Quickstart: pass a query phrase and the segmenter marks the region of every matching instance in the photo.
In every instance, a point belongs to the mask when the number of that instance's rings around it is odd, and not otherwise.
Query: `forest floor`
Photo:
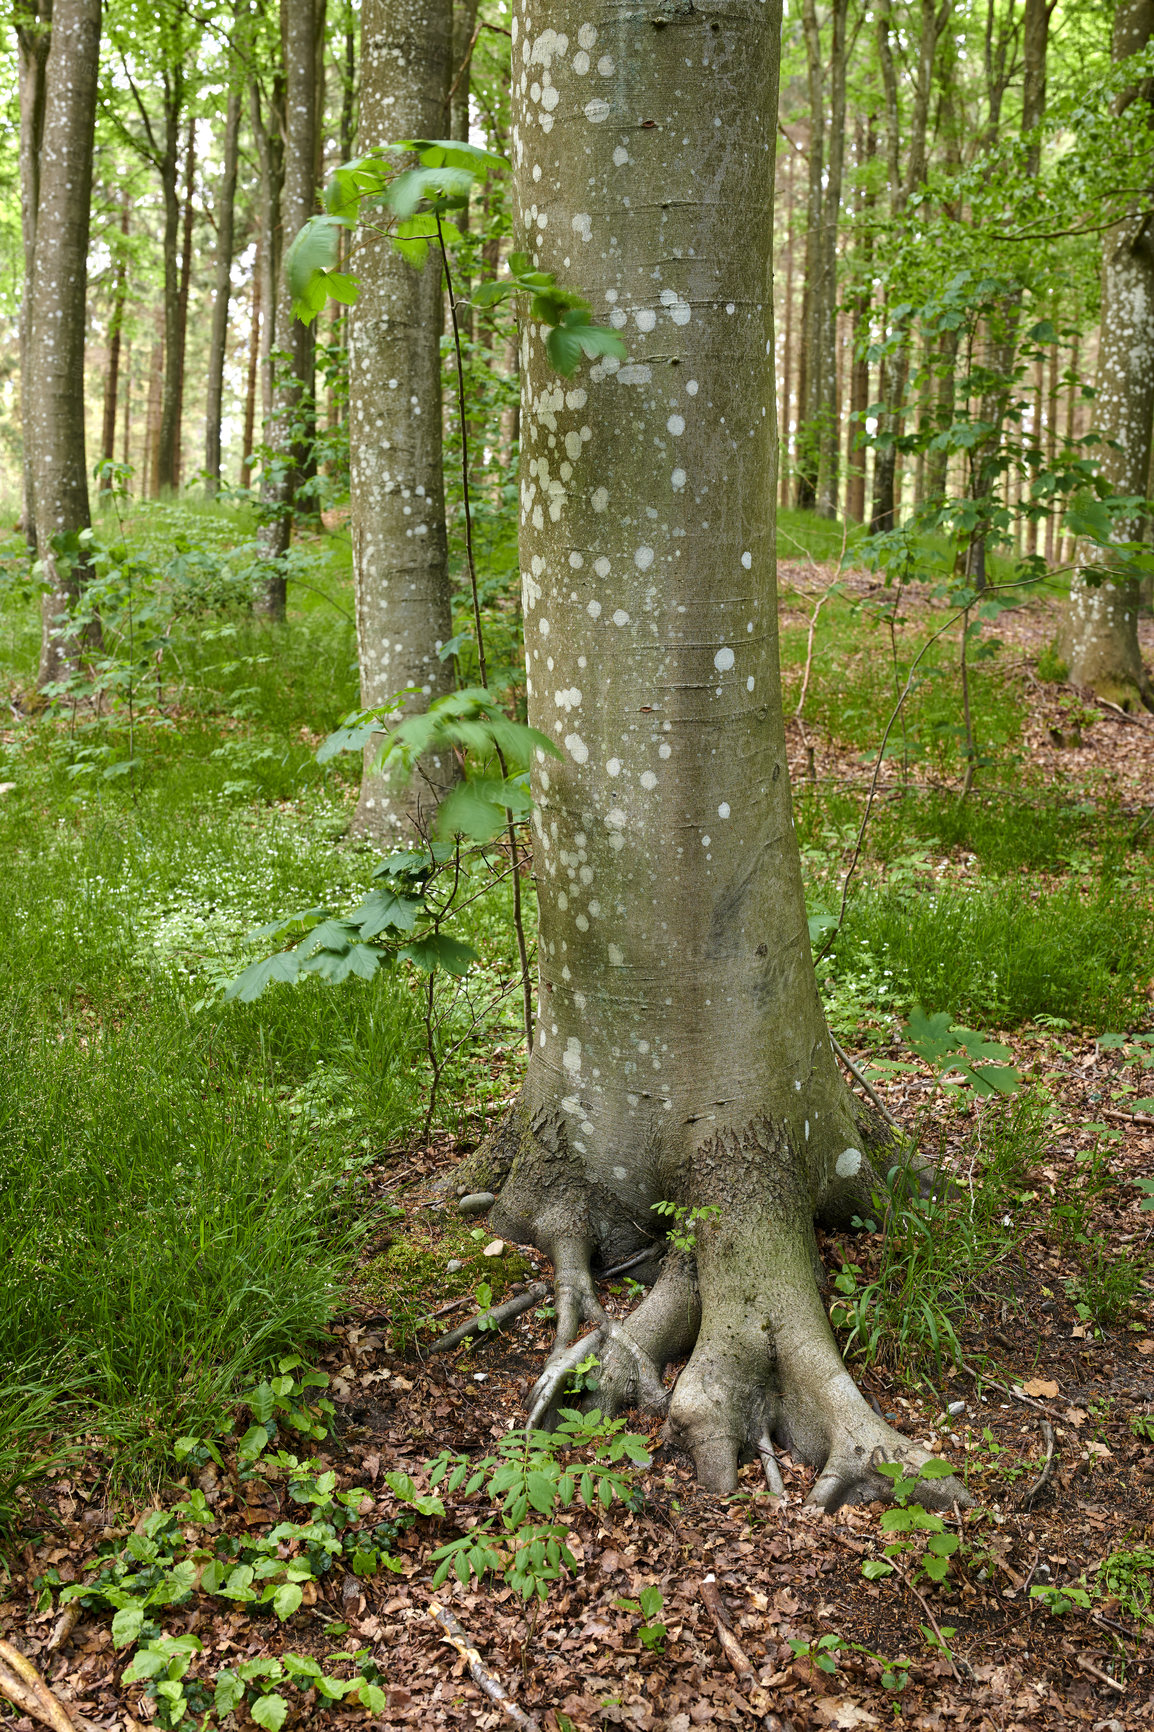
[[[782,1457],[785,1497],[770,1497],[759,1464],[744,1467],[736,1496],[708,1496],[651,1430],[652,1466],[628,1469],[627,1499],[555,1511],[573,1559],[531,1606],[500,1575],[432,1587],[437,1548],[497,1514],[487,1492],[439,1491],[444,1510],[420,1515],[413,1498],[431,1495],[425,1465],[444,1449],[477,1460],[515,1432],[549,1343],[546,1305],[444,1357],[429,1354],[437,1334],[461,1321],[482,1282],[495,1300],[551,1273],[537,1254],[493,1243],[483,1221],[459,1217],[450,1173],[485,1132],[478,1114],[425,1141],[408,1129],[362,1167],[358,1206],[370,1225],[344,1304],[312,1354],[335,1408],[323,1439],[293,1438],[308,1392],[248,1404],[253,1418],[280,1415],[263,1455],[249,1459],[225,1430],[191,1448],[184,1469],[148,1469],[149,1492],[118,1468],[99,1430],[33,1488],[0,1598],[0,1633],[37,1667],[79,1731],[136,1732],[140,1724],[206,1723],[220,1677],[241,1677],[237,1698],[216,1696],[223,1724],[493,1728],[530,1715],[545,1732],[618,1726],[672,1732],[715,1723],[779,1731],[903,1724],[933,1732],[1075,1726],[1110,1732],[1154,1721],[1154,1228],[1141,1181],[1154,1178],[1154,1014],[1154,952],[1138,943],[1125,1002],[1106,981],[1100,1017],[998,1015],[995,996],[983,1028],[1009,1045],[1025,1082],[1018,1106],[946,1096],[901,1045],[900,1018],[883,998],[865,1016],[830,978],[843,1041],[900,1123],[936,1152],[956,1183],[939,1203],[897,1211],[889,1232],[822,1238],[829,1291],[860,1387],[897,1427],[960,1465],[974,1502],[945,1521],[960,1543],[940,1584],[917,1572],[920,1538],[898,1573],[864,1572],[892,1539],[881,1504],[821,1516],[803,1507],[813,1471]],[[1154,720],[1112,714],[1036,671],[1057,630],[1055,604],[1036,598],[998,622],[1000,695],[982,725],[1010,712],[1042,826],[1047,791],[1077,813],[1091,840],[1059,840],[1061,855],[1011,867],[1035,896],[1067,883],[1091,900],[1095,824],[1122,826],[1121,896],[1148,907]],[[859,637],[825,662],[789,741],[798,790],[815,777],[840,872],[873,759],[865,741],[829,722],[878,652]],[[953,886],[986,897],[978,854],[942,826],[902,839],[902,780],[956,801],[957,779],[928,748],[909,763],[888,757],[878,784],[908,877],[896,924]],[[812,562],[783,570],[787,682],[796,704],[814,604],[836,573]],[[348,1525],[332,1563],[311,1534],[277,1528],[332,1513],[340,1491]],[[484,1108],[491,1122],[513,1082],[507,1057],[494,1057]],[[476,1667],[445,1638],[430,1606],[449,1607],[478,1657]],[[125,1681],[129,1642],[153,1645],[165,1666]],[[373,1685],[368,1708],[332,1700],[325,1678]],[[249,1583],[294,1581],[300,1600],[256,1604]],[[895,841],[862,864],[870,885],[894,869]],[[867,576],[839,577],[852,603],[876,596]],[[274,1449],[316,1452],[306,1481]],[[648,1586],[662,1596],[647,1622],[630,1606]],[[628,1282],[603,1284],[607,1304],[628,1307]],[[1015,785],[1004,773],[990,787],[991,810]],[[505,1711],[482,1686],[496,1678],[514,1706]],[[0,1725],[31,1732],[35,1719],[17,1711]],[[61,1590],[93,1583],[65,1614]],[[887,681],[866,706],[882,715]],[[886,1325],[871,1348],[870,1318]]]

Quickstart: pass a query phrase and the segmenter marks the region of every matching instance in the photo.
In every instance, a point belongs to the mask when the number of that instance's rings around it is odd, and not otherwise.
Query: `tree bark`
[[[259,164],[258,201],[258,256],[260,324],[259,339],[259,363],[262,421],[267,423],[272,413],[272,359],[275,347],[277,300],[283,237],[281,204],[284,174],[285,85],[283,64],[273,68],[266,92],[255,78],[250,85],[250,118]]]
[[[283,269],[283,254],[274,280],[275,340],[271,413],[266,437],[271,451],[262,471],[261,506],[263,519],[258,530],[258,608],[275,621],[285,618],[287,591],[285,560],[291,538],[295,498],[304,454],[298,425],[313,378],[314,331],[292,315],[292,300]],[[317,94],[318,33],[323,35],[325,0],[281,0],[281,25],[285,70],[284,182],[280,201],[285,249],[315,210],[319,136]]]
[[[177,487],[180,399],[183,370],[179,246],[181,209],[177,186],[179,165],[179,129],[184,96],[184,68],[179,59],[162,71],[164,146],[154,157],[161,179],[164,213],[162,252],[164,275],[164,366],[156,457],[156,482],[158,492],[167,492]]]
[[[108,356],[102,420],[101,458],[105,464],[115,463],[115,455],[123,326],[127,293],[127,262],[122,249],[117,256],[108,337]],[[130,205],[126,198],[122,205],[121,234],[126,237],[129,233]],[[108,491],[112,485],[111,474],[101,476],[100,491]]]
[[[243,489],[251,486],[252,459],[255,425],[255,413],[261,342],[261,299],[263,274],[261,255],[263,236],[258,235],[257,247],[251,292],[249,347],[239,484]]]
[[[182,437],[187,345],[188,315],[191,287],[194,218],[195,122],[189,117],[185,158],[185,198],[183,214],[183,235],[179,277],[178,308],[179,362],[177,373],[176,420],[174,451],[174,487],[179,490],[183,479],[183,441]]]
[[[351,525],[362,704],[371,708],[409,687],[416,689],[407,706],[423,709],[432,698],[452,689],[452,662],[441,663],[437,651],[452,635],[442,464],[441,334],[442,288],[440,260],[432,248],[425,269],[416,271],[367,228],[357,239],[360,291],[350,325],[350,407]],[[366,0],[362,29],[361,145],[373,150],[400,138],[434,136],[444,120],[451,65],[452,0]],[[371,771],[381,738],[367,745],[355,828],[384,842],[423,824],[454,776],[450,761],[429,762],[403,791]]]
[[[565,382],[550,370],[538,326],[522,326],[524,452],[521,521],[530,722],[555,737],[565,757],[535,764],[535,864],[540,906],[539,1028],[522,1093],[489,1152],[497,1176],[511,1163],[492,1217],[496,1232],[541,1246],[556,1267],[558,1350],[532,1405],[542,1417],[560,1392],[564,1351],[589,1319],[602,1368],[599,1407],[637,1400],[664,1407],[663,1365],[690,1352],[669,1404],[669,1435],[712,1490],[732,1490],[739,1464],[780,1441],[821,1470],[811,1500],[822,1508],[884,1493],[874,1453],[925,1459],[867,1406],[844,1369],[815,1282],[814,1218],[845,1224],[871,1207],[870,1132],[837,1072],[817,994],[791,810],[777,650],[774,537],[776,432],[771,263],[774,155],[763,147],[775,124],[780,21],[777,0],[730,0],[724,10],[606,9],[595,26],[580,0],[533,1],[516,0],[513,91],[519,237],[542,269],[561,273],[578,229],[591,236],[580,257],[580,281],[597,309],[611,305],[630,315],[628,363],[600,362]],[[662,1239],[655,1203],[718,1211],[695,1225],[695,1261],[670,1253],[655,1287],[622,1328],[598,1304],[589,1271]]]
[[[221,469],[221,431],[224,369],[228,332],[235,230],[235,200],[238,172],[241,90],[235,70],[227,101],[223,142],[222,178],[217,204],[217,251],[213,311],[210,339],[206,398],[205,489],[210,497],[219,489]]]
[[[45,70],[43,123],[29,332],[30,354],[35,363],[35,388],[31,398],[32,480],[40,558],[47,589],[42,602],[42,644],[39,671],[40,686],[56,681],[77,659],[82,643],[68,628],[68,616],[80,597],[84,567],[73,538],[90,525],[85,444],[84,379],[88,246],[101,11],[100,0],[56,0]],[[89,643],[99,638],[94,626],[83,635]]]
[[[1095,414],[1096,428],[1103,438],[1102,470],[1117,495],[1146,497],[1150,471],[1152,427],[1154,420],[1154,185],[1134,205],[1124,226],[1108,231],[1104,242],[1102,307]],[[1143,664],[1137,631],[1140,596],[1139,580],[1108,576],[1109,559],[1099,548],[1082,549],[1082,566],[1072,579],[1065,648],[1072,681],[1127,709],[1154,706],[1154,686]],[[1141,51],[1154,35],[1154,0],[1122,0],[1115,15],[1113,53],[1116,62]],[[1154,105],[1149,84],[1126,91],[1118,100],[1119,108],[1142,102],[1154,125]],[[1138,539],[1143,531],[1140,519],[1121,526],[1120,539]]]
[[[29,0],[16,14],[16,34],[19,69],[20,140],[19,161],[25,292],[21,299],[19,326],[22,437],[22,528],[30,551],[35,557],[37,542],[32,475],[32,411],[34,392],[30,337],[32,300],[29,290],[34,277],[38,207],[40,195],[40,169],[44,127],[47,61],[51,44],[52,0]]]

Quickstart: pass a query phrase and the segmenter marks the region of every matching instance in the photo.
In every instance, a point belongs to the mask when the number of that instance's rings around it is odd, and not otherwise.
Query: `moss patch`
[[[530,1265],[516,1248],[508,1245],[501,1256],[487,1257],[482,1253],[495,1236],[489,1228],[461,1217],[454,1208],[417,1208],[397,1224],[389,1245],[361,1268],[355,1285],[358,1299],[379,1305],[388,1312],[392,1350],[403,1351],[419,1335],[432,1339],[466,1320],[468,1307],[433,1321],[430,1314],[457,1297],[473,1293],[482,1282],[490,1286],[494,1304],[506,1296],[512,1283],[532,1276]],[[462,1265],[450,1271],[453,1261]]]

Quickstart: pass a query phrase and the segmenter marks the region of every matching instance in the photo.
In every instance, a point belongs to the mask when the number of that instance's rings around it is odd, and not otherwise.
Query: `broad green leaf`
[[[356,1692],[361,1705],[371,1716],[378,1717],[383,1715],[387,1706],[387,1695],[380,1687],[365,1680],[361,1682]]]
[[[414,216],[423,200],[446,209],[460,208],[467,202],[475,180],[473,170],[444,164],[438,167],[423,167],[404,171],[390,182],[384,193],[387,203],[402,219]]]
[[[301,964],[301,972],[314,974],[329,984],[340,984],[351,976],[366,980],[373,978],[387,958],[381,950],[372,946],[358,943],[341,952],[322,950]]]
[[[299,1609],[303,1599],[303,1591],[301,1586],[294,1582],[286,1582],[277,1587],[272,1597],[273,1608],[281,1622],[285,1621]]]
[[[362,940],[368,940],[391,928],[405,932],[413,931],[417,916],[423,912],[423,903],[399,894],[388,888],[375,889],[347,918],[350,924],[358,925]]]
[[[326,907],[315,907],[310,909],[292,914],[267,924],[246,934],[246,942],[252,942],[276,936],[295,927],[312,926],[320,919],[328,915],[329,911]]]
[[[409,961],[426,973],[431,974],[439,967],[454,975],[464,976],[472,963],[478,959],[478,953],[470,945],[438,931],[402,948],[398,953],[400,958]]]
[[[588,314],[580,309],[571,309],[549,332],[546,342],[547,354],[554,368],[565,378],[574,373],[583,355],[591,359],[599,355],[614,356],[621,360],[626,360],[627,351],[624,343],[616,331],[594,326],[588,322]]]
[[[244,1685],[236,1672],[226,1668],[219,1671],[214,1696],[214,1706],[218,1715],[223,1716],[234,1711],[240,1705],[245,1693]]]
[[[112,1622],[112,1639],[114,1647],[123,1647],[137,1640],[143,1626],[145,1615],[145,1602],[142,1600],[134,1601],[117,1611]]]
[[[933,1480],[945,1478],[953,1474],[954,1468],[949,1462],[939,1458],[930,1458],[918,1470],[918,1477],[927,1480]]]
[[[1101,544],[1109,544],[1113,526],[1112,516],[1104,502],[1091,495],[1086,495],[1072,501],[1066,510],[1065,525],[1070,534],[1076,537],[1083,537]]]
[[[331,214],[313,216],[300,230],[289,247],[284,264],[286,280],[293,299],[293,314],[307,324],[324,303],[327,291],[316,287],[326,272],[334,269],[338,262],[341,231],[349,226],[344,220]]]
[[[249,1711],[253,1720],[268,1732],[280,1732],[288,1713],[288,1702],[276,1692],[261,1697],[251,1705]]]
[[[296,952],[285,952],[263,960],[250,966],[228,986],[223,995],[225,1002],[236,999],[244,1003],[253,1002],[271,982],[292,983],[298,978],[300,959]]]

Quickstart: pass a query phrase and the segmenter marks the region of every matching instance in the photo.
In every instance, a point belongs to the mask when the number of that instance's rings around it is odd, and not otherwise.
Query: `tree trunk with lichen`
[[[375,212],[358,234],[356,252],[360,292],[350,323],[351,522],[362,705],[372,708],[407,690],[406,710],[425,709],[432,698],[452,690],[452,662],[442,662],[437,652],[452,636],[442,461],[442,395],[441,390],[442,268],[435,246],[421,271],[404,261],[383,235]],[[452,0],[366,0],[363,25],[360,143],[368,151],[402,139],[443,137],[452,43]],[[405,787],[396,787],[371,768],[381,745],[380,735],[366,746],[362,787],[353,827],[381,842],[411,839],[413,823],[423,830],[456,772],[451,757],[428,758]]]
[[[1102,470],[1117,495],[1145,498],[1149,484],[1154,398],[1154,193],[1152,187],[1121,227],[1108,230],[1104,247],[1102,311],[1095,419],[1102,441]],[[1141,588],[1139,579],[1102,575],[1110,560],[1102,549],[1084,551],[1086,564],[1073,578],[1064,644],[1072,681],[1127,709],[1154,708],[1154,683],[1144,667],[1137,632]],[[1140,51],[1154,36],[1154,0],[1123,0],[1115,17],[1114,60],[1122,60]],[[1123,93],[1119,107],[1141,102],[1154,119],[1149,83]],[[1140,520],[1120,525],[1119,540],[1137,539],[1143,534]]]
[[[83,646],[99,643],[99,628],[91,623],[79,637],[68,620],[80,597],[88,565],[74,537],[90,525],[85,438],[84,372],[88,250],[98,58],[101,32],[101,0],[56,0],[45,67],[34,263],[29,284],[28,344],[36,384],[26,408],[37,544],[43,572],[42,637],[38,682],[42,688],[74,669]]]
[[[820,1469],[812,1499],[824,1507],[884,1494],[880,1457],[927,1458],[874,1414],[845,1370],[818,1291],[814,1219],[841,1227],[870,1210],[880,1136],[838,1075],[816,988],[791,808],[777,649],[774,528],[776,432],[770,244],[781,6],[760,0],[601,13],[596,26],[578,0],[554,0],[546,12],[518,0],[513,21],[514,150],[519,238],[542,268],[583,286],[600,318],[610,313],[630,348],[626,364],[602,360],[568,383],[550,370],[539,328],[523,326],[521,546],[530,722],[555,736],[565,758],[535,764],[535,867],[540,906],[538,1035],[519,1100],[488,1149],[496,1231],[542,1248],[556,1267],[558,1342],[532,1400],[532,1419],[546,1418],[574,1362],[592,1348],[601,1356],[599,1405],[667,1408],[670,1440],[693,1455],[703,1484],[732,1489],[739,1461],[761,1454],[772,1482],[774,1439]],[[591,1273],[653,1243],[652,1288],[623,1327],[600,1310]],[[718,1213],[697,1223],[695,1255],[672,1251],[659,1266],[662,1200]],[[661,1383],[666,1363],[690,1356],[669,1398]],[[926,1485],[926,1497],[965,1497],[955,1480]]]

